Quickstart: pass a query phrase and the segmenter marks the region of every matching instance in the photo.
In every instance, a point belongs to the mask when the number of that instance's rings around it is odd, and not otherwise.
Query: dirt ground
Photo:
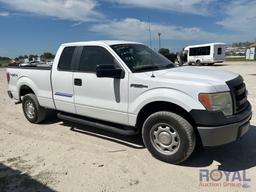
[[[89,191],[101,192],[122,191],[155,191],[159,192],[173,191],[177,192],[182,191],[256,191],[256,115],[252,118],[250,131],[240,141],[216,148],[202,150],[194,152],[190,159],[181,165],[173,165],[162,162],[152,157],[142,143],[140,137],[125,137],[88,127],[71,124],[65,124],[53,117],[44,123],[39,125],[30,124],[23,115],[21,105],[15,105],[13,101],[9,99],[6,93],[7,87],[5,69],[1,68],[0,73],[0,192],[9,191],[66,191],[70,192]],[[207,68],[230,70],[241,74],[246,81],[249,92],[249,99],[256,111],[256,62],[232,62]],[[219,186],[211,186],[212,180],[208,181],[208,186],[200,186],[200,173],[202,169],[210,171],[217,169],[229,174],[229,182],[223,172],[214,172],[223,176]],[[247,182],[239,182],[245,175]]]

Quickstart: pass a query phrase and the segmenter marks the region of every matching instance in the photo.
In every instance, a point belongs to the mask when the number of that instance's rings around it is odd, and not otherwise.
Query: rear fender
[[[32,89],[36,96],[38,95],[38,89],[34,82],[30,79],[28,77],[22,76],[24,77],[20,77],[17,82],[17,85],[19,93],[19,99],[20,97],[21,87],[25,85]]]

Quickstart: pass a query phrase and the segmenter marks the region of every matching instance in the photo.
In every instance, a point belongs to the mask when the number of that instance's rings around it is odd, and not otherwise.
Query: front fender
[[[205,109],[203,105],[197,100],[196,100],[189,95],[186,94],[178,90],[167,88],[157,88],[155,89],[151,89],[143,93],[132,102],[130,103],[129,108],[129,113],[137,115],[142,108],[146,105],[153,102],[159,101],[163,101],[172,103],[177,105],[184,109],[188,112],[192,110],[193,109],[200,109],[204,110]]]

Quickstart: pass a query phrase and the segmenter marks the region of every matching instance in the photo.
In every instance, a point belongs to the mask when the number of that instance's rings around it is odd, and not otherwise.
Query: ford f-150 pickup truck
[[[247,92],[245,84],[241,76],[232,72],[188,66],[178,67],[164,57],[142,44],[134,42],[118,41],[93,41],[62,44],[58,50],[52,66],[11,66],[7,68],[8,96],[21,102],[25,117],[32,123],[39,123],[43,121],[50,110],[58,111],[58,118],[64,120],[91,126],[126,135],[141,134],[144,143],[153,156],[161,160],[175,164],[183,162],[190,156],[197,144],[207,147],[216,146],[236,141],[248,131],[252,114],[251,106],[247,99]]]

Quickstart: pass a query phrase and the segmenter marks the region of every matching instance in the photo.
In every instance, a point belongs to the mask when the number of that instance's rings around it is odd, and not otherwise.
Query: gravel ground
[[[142,143],[140,137],[126,137],[73,124],[66,124],[54,118],[50,119],[44,123],[39,125],[30,124],[23,115],[21,105],[15,105],[13,101],[9,99],[6,93],[7,87],[5,76],[5,69],[0,69],[0,187],[0,191],[76,191],[97,191],[101,192],[116,191],[177,191],[255,191],[256,187],[256,117],[253,116],[251,129],[242,139],[234,143],[216,148],[195,151],[191,158],[181,165],[173,165],[161,162],[152,157]],[[255,111],[256,107],[256,63],[250,62],[234,62],[208,67],[233,71],[241,74],[246,81],[249,92],[249,98]],[[206,186],[200,186],[199,174],[202,169],[211,171],[215,169],[225,171],[230,176],[227,182],[224,174],[220,182],[221,186],[210,186],[211,182]],[[243,178],[244,169],[247,179],[252,179],[241,186],[238,181],[239,177]],[[223,172],[215,172],[216,177]],[[232,178],[236,179],[231,184]]]

